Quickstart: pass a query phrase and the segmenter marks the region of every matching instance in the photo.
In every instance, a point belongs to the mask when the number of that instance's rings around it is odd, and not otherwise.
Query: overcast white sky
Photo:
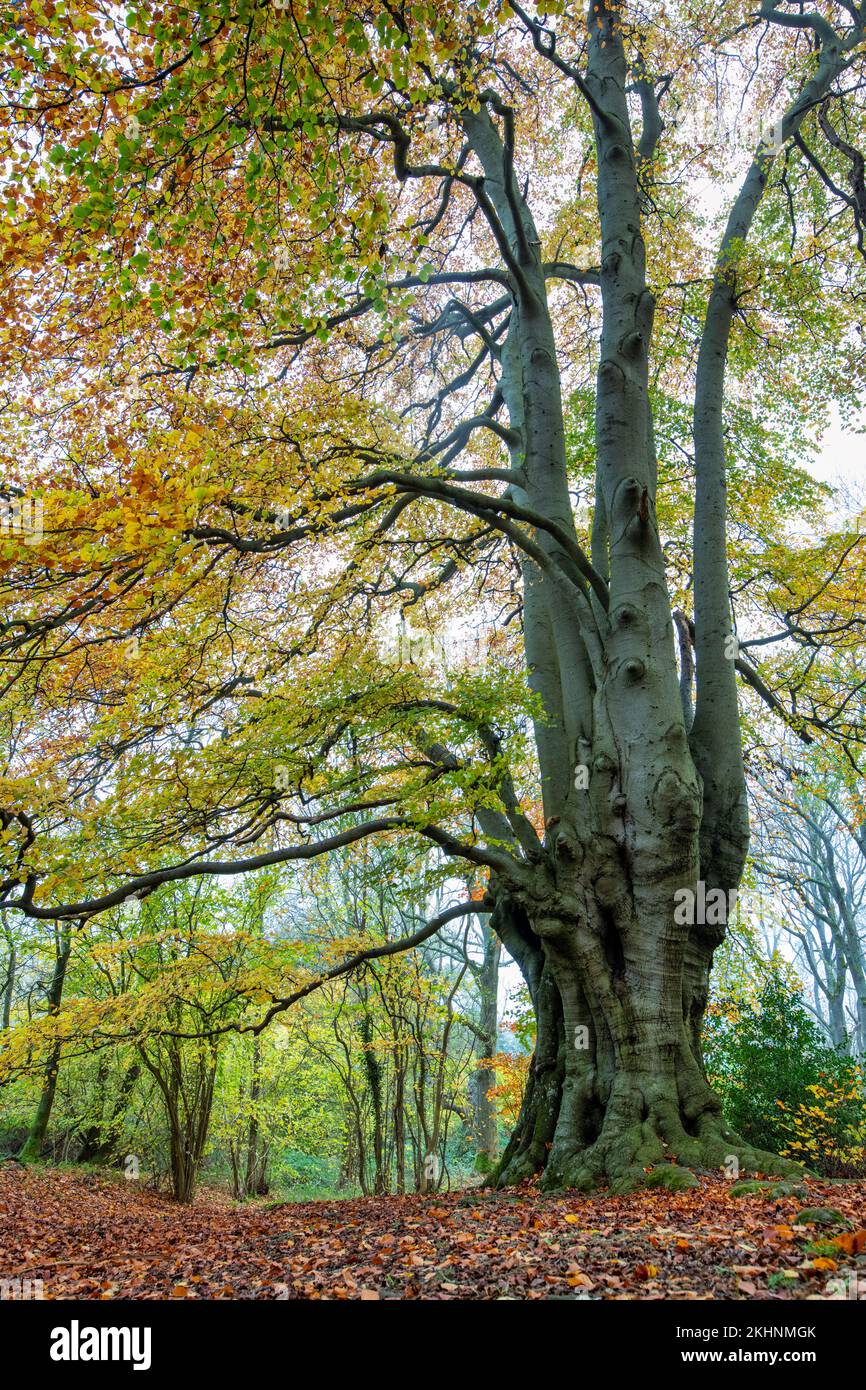
[[[812,470],[822,481],[841,484],[851,489],[866,502],[866,434],[857,434],[843,426],[836,415],[834,423],[823,438],[820,457],[815,460]]]

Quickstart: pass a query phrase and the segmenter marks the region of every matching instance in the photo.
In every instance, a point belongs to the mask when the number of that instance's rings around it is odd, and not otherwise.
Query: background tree
[[[783,895],[785,933],[793,945],[794,959],[814,993],[814,1009],[835,1047],[862,1055],[866,1049],[866,860],[857,837],[856,810],[843,808],[848,797],[843,784],[821,786],[820,772],[816,769],[811,784],[802,781],[766,784],[763,790],[759,866],[768,892]]]

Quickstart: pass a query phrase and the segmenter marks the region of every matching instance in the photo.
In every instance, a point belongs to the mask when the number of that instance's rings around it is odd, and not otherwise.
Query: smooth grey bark
[[[513,285],[513,310],[501,356],[501,391],[519,447],[512,447],[512,499],[557,525],[534,532],[540,555],[525,559],[524,636],[530,679],[546,710],[536,727],[546,832],[541,850],[513,873],[497,865],[491,881],[492,925],[521,967],[533,998],[539,1035],[523,1109],[495,1179],[510,1184],[543,1169],[545,1184],[589,1187],[602,1180],[624,1189],[647,1178],[675,1185],[693,1180],[686,1168],[717,1168],[736,1155],[742,1168],[781,1172],[792,1165],[757,1152],[728,1130],[704,1073],[700,1037],[713,953],[724,937],[725,923],[677,923],[674,908],[679,889],[738,887],[748,848],[748,824],[728,590],[725,511],[724,376],[736,297],[733,253],[746,238],[766,182],[769,153],[759,150],[729,219],[709,300],[697,373],[694,431],[698,478],[695,509],[695,694],[693,719],[689,646],[678,672],[674,625],[655,515],[657,470],[647,378],[655,302],[647,283],[637,163],[626,96],[629,76],[617,9],[592,5],[586,72],[574,77],[592,111],[597,158],[603,318],[596,392],[596,503],[590,575],[581,556],[568,495],[559,371],[535,224],[512,169],[506,121],[494,98],[461,118],[470,145],[484,172],[483,190]],[[785,118],[789,136],[839,68],[841,47],[825,35],[816,72]],[[650,119],[642,152],[646,158],[658,139],[658,122]],[[652,92],[640,94],[652,117]]]
[[[726,363],[738,294],[737,259],[748,238],[775,156],[772,146],[760,144],[729,215],[719,251],[698,356],[693,422],[696,477],[694,548],[695,642],[699,679],[694,722],[690,738],[693,758],[703,781],[702,874],[708,885],[728,890],[739,882],[747,846],[747,823],[734,660],[736,656],[732,630],[726,555],[726,468],[723,411]],[[783,143],[798,133],[807,114],[819,104],[864,34],[862,20],[843,42],[827,22],[817,16],[792,16],[765,5],[761,13],[775,23],[814,30],[820,48],[815,71],[783,115],[780,134]]]
[[[568,606],[546,572],[537,583],[548,609],[539,619],[532,600],[525,612],[527,656],[539,651],[559,672],[569,776],[565,794],[544,804],[549,833],[543,886],[534,904],[515,903],[494,913],[494,925],[522,938],[518,955],[537,1009],[538,1041],[523,1113],[500,1168],[501,1181],[514,1181],[543,1166],[547,1181],[587,1185],[604,1178],[623,1184],[636,1180],[646,1162],[665,1158],[662,1124],[680,1149],[690,1141],[679,1112],[689,1104],[693,1125],[704,1113],[718,1121],[718,1106],[689,1051],[682,1001],[682,950],[673,919],[674,891],[696,879],[700,789],[689,754],[674,657],[672,618],[654,513],[655,466],[647,388],[647,363],[654,304],[646,282],[637,179],[625,93],[626,71],[621,41],[608,15],[592,32],[587,82],[594,104],[601,231],[603,327],[596,397],[597,495],[592,560],[610,577],[608,609],[577,587]],[[544,290],[524,257],[524,289],[509,336],[518,335],[520,365],[502,383],[513,426],[523,426],[527,502],[574,532],[567,492],[560,402],[560,379]],[[538,240],[516,188],[508,201],[492,177],[496,165],[486,128],[475,144],[503,224],[510,228],[515,256],[521,253],[511,209],[518,204],[529,247]],[[543,540],[549,553],[563,561],[552,540]],[[650,1117],[658,1141],[643,1132]]]

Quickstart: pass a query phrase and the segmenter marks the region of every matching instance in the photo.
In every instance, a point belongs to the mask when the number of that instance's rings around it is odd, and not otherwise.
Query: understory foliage
[[[830,1177],[866,1177],[866,1094],[862,1065],[830,1044],[826,1034],[803,1004],[801,982],[776,958],[767,963],[753,961],[758,967],[756,983],[718,993],[709,1004],[704,1035],[704,1055],[709,1075],[731,1125],[758,1147],[785,1154],[803,1163],[807,1169]]]
[[[297,1189],[373,1193],[440,1189],[492,1164],[502,1135],[485,1060],[498,1041],[483,1032],[484,990],[498,984],[484,979],[485,935],[477,922],[409,954],[386,955],[302,998],[291,1015],[264,1031],[255,1031],[263,1002],[274,999],[278,983],[301,990],[355,946],[383,946],[420,907],[407,893],[364,892],[351,858],[340,869],[309,878],[302,898],[278,892],[276,880],[228,893],[200,885],[149,900],[134,916],[125,911],[100,920],[99,930],[73,940],[58,1008],[45,1010],[41,997],[54,963],[39,933],[19,955],[10,1027],[0,1033],[0,1150],[15,1154],[27,1135],[45,1087],[46,1064],[56,1053],[59,1062],[50,1118],[34,1156],[121,1166],[129,1177],[167,1187],[182,1201],[191,1200],[201,1174],[229,1186],[238,1199]],[[495,1143],[484,1152],[484,1135],[492,1124]]]

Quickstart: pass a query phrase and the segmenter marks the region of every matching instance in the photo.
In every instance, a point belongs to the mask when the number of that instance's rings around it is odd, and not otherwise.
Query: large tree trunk
[[[593,898],[579,913],[561,901],[533,923],[510,901],[499,900],[493,919],[507,943],[519,920],[525,946],[533,953],[532,986],[538,1030],[537,1043],[519,1121],[493,1179],[499,1185],[514,1184],[541,1172],[543,1186],[588,1189],[604,1183],[621,1192],[647,1182],[676,1187],[695,1183],[694,1172],[720,1169],[772,1173],[796,1172],[796,1166],[750,1146],[728,1128],[692,1041],[697,1021],[694,996],[683,991],[692,927],[676,923],[672,910],[652,921],[634,916],[627,931],[611,927],[608,903]]]
[[[617,7],[600,0],[592,8],[583,92],[591,104],[595,134],[603,315],[596,389],[596,489],[589,564],[577,537],[569,492],[559,370],[536,228],[511,166],[506,137],[485,108],[462,116],[465,133],[484,171],[484,190],[507,239],[515,302],[502,352],[500,388],[514,437],[512,498],[546,523],[535,531],[537,551],[524,562],[524,637],[529,678],[545,713],[535,723],[546,832],[534,845],[509,787],[502,794],[507,817],[477,812],[485,834],[511,843],[520,871],[496,865],[491,887],[494,928],[523,971],[537,1012],[537,1046],[520,1121],[494,1178],[504,1184],[542,1171],[546,1185],[629,1187],[645,1180],[675,1184],[694,1180],[689,1171],[738,1162],[741,1169],[780,1172],[793,1166],[753,1150],[728,1130],[704,1073],[699,1039],[714,951],[724,937],[725,922],[678,921],[680,894],[718,894],[726,904],[740,881],[749,843],[729,598],[725,510],[724,371],[735,303],[731,250],[745,238],[766,181],[767,157],[757,154],[729,222],[708,307],[698,367],[694,433],[696,469],[694,583],[697,696],[691,699],[691,660],[678,673],[673,617],[656,514],[657,470],[648,384],[655,301],[647,283],[638,166],[647,178],[659,119],[650,84],[636,84],[645,114],[639,152],[634,149],[627,95],[630,79]]]

